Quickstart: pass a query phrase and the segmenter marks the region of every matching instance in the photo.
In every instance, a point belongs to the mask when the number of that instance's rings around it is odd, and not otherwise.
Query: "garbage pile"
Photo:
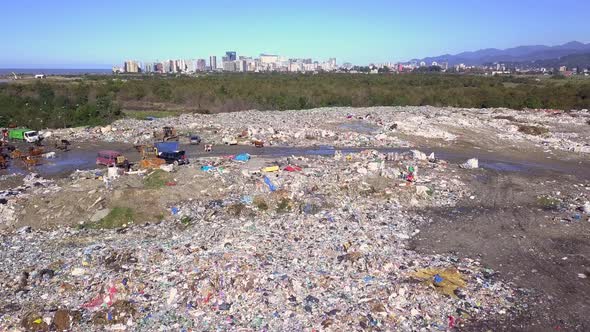
[[[22,185],[10,189],[0,190],[0,224],[4,227],[9,227],[15,223],[20,201],[26,199],[31,196],[42,196],[57,192],[61,189],[54,181],[45,179],[34,173],[30,173],[22,179]]]
[[[552,191],[548,193],[539,194],[536,199],[536,204],[542,209],[546,211],[561,212],[555,216],[554,219],[563,223],[577,223],[585,221],[590,221],[590,186],[587,184],[574,184],[570,191],[566,192],[556,191]]]
[[[515,291],[473,260],[439,255],[423,255],[407,249],[407,240],[418,234],[419,228],[429,222],[414,210],[413,206],[452,206],[462,197],[470,194],[461,181],[461,169],[417,150],[399,154],[366,150],[351,154],[337,152],[333,158],[313,157],[254,158],[244,155],[200,159],[173,170],[171,184],[158,189],[137,187],[138,196],[145,192],[191,193],[169,206],[161,221],[145,223],[140,220],[110,229],[87,227],[58,228],[42,231],[30,228],[0,234],[0,330],[80,330],[87,331],[120,330],[138,331],[171,330],[181,331],[242,330],[292,331],[305,330],[447,330],[477,320],[508,314],[514,309],[517,298]],[[70,186],[78,186],[98,176],[96,170],[72,174]],[[43,183],[36,190],[53,190],[50,183],[33,177],[24,181],[28,185]],[[126,184],[142,174],[114,179],[114,185]]]
[[[153,133],[165,127],[175,127],[185,138],[191,133],[198,133],[205,142],[249,145],[256,141],[265,142],[269,145],[292,146],[305,146],[325,144],[343,147],[390,147],[411,146],[415,140],[430,139],[441,141],[471,140],[480,145],[482,134],[506,144],[531,144],[536,147],[585,153],[590,153],[589,137],[586,127],[590,114],[587,110],[566,112],[558,112],[543,110],[475,109],[444,108],[425,106],[420,107],[324,108],[308,110],[280,111],[248,111],[210,115],[202,114],[185,114],[175,117],[145,120],[123,119],[105,127],[64,129],[54,131],[58,137],[69,137],[73,140],[101,140],[110,142],[145,143],[153,140]]]

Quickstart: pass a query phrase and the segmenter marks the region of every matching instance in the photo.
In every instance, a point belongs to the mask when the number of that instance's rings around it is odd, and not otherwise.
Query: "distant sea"
[[[54,75],[81,75],[86,74],[103,75],[112,73],[112,69],[41,69],[34,69],[4,68],[0,68],[0,76],[10,75],[13,72],[17,74],[33,75],[37,74]]]

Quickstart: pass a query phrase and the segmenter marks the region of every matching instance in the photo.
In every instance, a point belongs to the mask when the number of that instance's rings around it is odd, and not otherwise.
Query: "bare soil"
[[[590,331],[590,279],[579,278],[577,274],[590,272],[590,223],[584,219],[578,221],[573,218],[571,209],[554,210],[540,204],[539,195],[571,192],[581,183],[588,185],[587,180],[560,172],[505,172],[490,170],[475,170],[465,173],[464,179],[476,194],[474,199],[466,198],[455,208],[421,211],[433,220],[430,225],[421,228],[422,232],[413,240],[412,247],[419,252],[449,254],[480,259],[483,264],[498,272],[497,277],[523,288],[524,299],[520,304],[521,310],[506,316],[500,315],[494,321],[483,321],[464,328],[470,331],[507,330],[530,331],[546,331],[563,330]]]

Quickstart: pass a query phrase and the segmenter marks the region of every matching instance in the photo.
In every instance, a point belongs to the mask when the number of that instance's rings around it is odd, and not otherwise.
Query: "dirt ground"
[[[465,330],[504,330],[537,331],[566,330],[590,331],[590,280],[578,277],[579,273],[590,273],[590,234],[588,221],[575,221],[570,210],[550,209],[539,203],[539,195],[561,192],[571,192],[575,185],[588,184],[588,173],[584,179],[558,172],[504,172],[489,170],[473,170],[464,179],[476,194],[474,199],[467,198],[454,208],[420,211],[433,220],[430,225],[422,227],[419,236],[412,242],[412,247],[419,252],[430,253],[444,253],[481,259],[482,264],[498,272],[498,277],[530,292],[525,291],[525,300],[520,303],[521,310],[505,317],[499,315],[497,320],[480,322],[476,325],[468,326]]]

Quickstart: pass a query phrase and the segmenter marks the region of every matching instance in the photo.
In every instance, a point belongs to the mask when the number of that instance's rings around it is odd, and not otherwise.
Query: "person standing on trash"
[[[414,166],[409,166],[408,169],[408,174],[406,177],[406,181],[410,184],[414,183],[416,180],[416,170]]]

